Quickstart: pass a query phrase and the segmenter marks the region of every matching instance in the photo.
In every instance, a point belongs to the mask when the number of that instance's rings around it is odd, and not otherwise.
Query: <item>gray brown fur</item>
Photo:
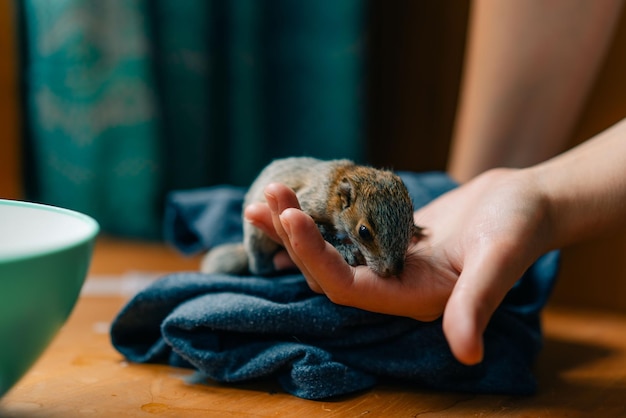
[[[314,219],[325,239],[335,246],[350,265],[366,264],[378,274],[384,277],[400,274],[403,269],[407,248],[412,238],[421,236],[421,229],[413,224],[413,206],[406,187],[398,176],[389,171],[358,165],[348,160],[335,160],[325,161],[304,157],[294,157],[274,161],[261,172],[250,188],[244,200],[244,207],[252,203],[265,201],[264,190],[267,185],[273,182],[283,183],[295,191],[303,211]],[[248,271],[257,275],[267,275],[275,273],[273,257],[281,247],[260,230],[249,223],[244,221],[244,244],[223,246],[212,250],[203,261],[202,271],[242,274]],[[364,231],[359,232],[366,227],[370,234]]]

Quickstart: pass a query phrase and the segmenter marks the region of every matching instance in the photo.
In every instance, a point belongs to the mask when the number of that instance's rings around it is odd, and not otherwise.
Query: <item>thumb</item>
[[[446,305],[443,317],[443,330],[451,350],[456,359],[465,365],[473,365],[481,362],[484,354],[483,334],[492,315],[510,288],[509,283],[513,284],[515,280],[507,280],[507,272],[493,264],[476,261],[464,267]]]

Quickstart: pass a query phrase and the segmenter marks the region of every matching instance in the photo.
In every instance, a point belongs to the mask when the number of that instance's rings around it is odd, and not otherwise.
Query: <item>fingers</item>
[[[332,245],[324,240],[312,219],[301,211],[292,209],[285,209],[279,217],[280,222],[287,234],[290,245],[288,250],[292,258],[304,274],[308,284],[314,291],[326,293],[332,299],[337,292],[328,288],[329,283],[339,287],[345,286],[346,278],[349,283],[353,278],[352,269]]]
[[[274,241],[283,246],[283,241],[274,228],[271,211],[268,205],[264,203],[254,203],[249,205],[244,209],[245,219],[256,227],[260,229]],[[288,270],[297,267],[286,251],[279,251],[274,257],[274,266],[277,271]]]
[[[281,184],[271,184],[266,189],[266,198],[271,211],[274,229],[282,241],[290,257],[303,274],[312,290],[321,293],[328,293],[322,284],[332,283],[341,286],[340,283],[350,282],[353,277],[351,268],[335,248],[324,240],[317,226],[311,217],[300,210],[296,195],[292,190]]]
[[[509,282],[514,283],[516,276],[497,261],[493,260],[482,260],[478,257],[464,267],[446,305],[443,318],[443,330],[453,354],[462,364],[473,365],[482,361],[484,355],[483,334],[492,315],[510,288]],[[503,280],[503,277],[515,277],[513,280]]]
[[[326,294],[333,302],[344,305],[353,306],[372,311],[432,320],[440,316],[444,301],[440,294],[449,295],[451,286],[443,284],[436,285],[437,280],[428,280],[432,275],[432,269],[412,258],[413,262],[408,263],[404,278],[383,279],[366,266],[351,267],[334,247],[324,240],[312,218],[297,208],[297,199],[293,191],[283,185],[274,184],[266,187],[266,196],[274,227],[290,257],[300,270],[313,291]],[[415,245],[412,250],[418,251]]]
[[[274,241],[282,245],[282,241],[275,229],[273,225],[272,216],[270,209],[267,204],[261,203],[253,203],[245,207],[244,212],[244,216],[246,220],[256,227],[260,229]]]
[[[430,293],[431,285],[426,285],[416,292],[426,277],[412,274],[420,270],[427,276],[427,269],[415,268],[415,262],[407,266],[406,277],[382,278],[367,266],[351,267],[334,247],[323,239],[312,219],[301,211],[293,209],[285,209],[279,218],[290,242],[290,254],[304,273],[310,287],[315,291],[322,292],[336,304],[351,306],[375,312],[433,320],[439,317],[442,310],[443,302],[438,308],[433,308],[430,302],[439,299],[437,294]],[[431,315],[436,309],[437,315]]]
[[[290,254],[291,245],[290,244],[288,235],[280,221],[279,217],[282,212],[289,208],[299,209],[300,207],[295,192],[286,186],[278,183],[272,183],[265,188],[265,196],[270,210],[269,214],[274,233]]]
[[[275,183],[267,186],[266,191],[267,204],[261,203],[253,203],[245,208],[245,219],[263,231],[272,239],[285,247],[286,251],[278,252],[274,259],[274,263],[277,270],[289,269],[297,266],[306,278],[309,285],[315,292],[322,292],[321,288],[317,283],[314,275],[309,272],[308,264],[319,263],[321,259],[314,257],[326,257],[326,244],[313,220],[307,215],[299,210],[286,216],[284,222],[280,215],[289,209],[299,209],[299,203],[293,190],[281,184]],[[296,246],[300,247],[304,242],[305,250],[316,249],[322,249],[322,252],[305,252],[308,256],[308,262],[304,264],[299,255],[299,248],[295,249],[291,239],[286,230],[285,226],[289,227],[292,222],[293,226],[289,229],[295,231],[293,235]],[[333,258],[338,255],[340,264],[347,265],[341,256],[334,251]],[[315,254],[312,259],[311,254]]]
[[[307,269],[299,259],[297,253],[294,252],[288,233],[280,219],[281,214],[288,209],[299,209],[299,203],[294,192],[284,185],[278,183],[274,183],[267,186],[265,190],[265,196],[269,206],[272,223],[275,233],[279,238],[286,250],[293,263],[299,268],[313,291],[321,292],[321,289],[312,278]],[[309,220],[313,225],[315,232],[311,232],[310,228],[306,230],[311,239],[316,240],[316,234],[322,239],[312,219],[302,212],[297,210],[305,219],[302,220],[304,226],[308,226]]]
[[[482,335],[486,325],[485,319],[474,303],[470,303],[464,298],[475,297],[475,295],[467,295],[467,290],[456,290],[456,288],[448,301],[443,319],[443,329],[450,348],[456,359],[460,362],[467,365],[473,365],[481,362],[484,354]]]

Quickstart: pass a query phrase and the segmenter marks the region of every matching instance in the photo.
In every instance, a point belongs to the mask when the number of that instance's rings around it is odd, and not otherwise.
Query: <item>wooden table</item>
[[[0,400],[0,417],[148,417],[152,416],[173,417],[268,417],[283,416],[306,417],[384,417],[447,416],[601,417],[626,416],[626,317],[598,312],[583,312],[551,307],[545,313],[545,347],[536,365],[536,373],[540,385],[539,394],[530,397],[488,396],[434,392],[400,385],[386,384],[365,392],[331,401],[308,401],[286,394],[274,383],[226,385],[213,382],[194,383],[192,371],[165,366],[129,364],[110,346],[107,328],[128,297],[114,293],[124,287],[110,285],[129,277],[130,270],[163,272],[196,268],[199,259],[185,259],[162,245],[101,239],[98,244],[86,288],[69,320],[45,353],[18,384]]]

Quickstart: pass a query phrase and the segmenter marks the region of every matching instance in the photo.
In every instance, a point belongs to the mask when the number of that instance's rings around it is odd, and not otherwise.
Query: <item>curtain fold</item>
[[[246,186],[272,158],[290,155],[310,155],[322,158],[350,158],[360,161],[364,153],[364,25],[365,3],[357,0],[278,0],[266,1],[244,0],[106,0],[28,0],[18,2],[22,16],[25,115],[29,134],[29,198],[78,210],[96,217],[106,232],[141,237],[159,238],[163,197],[168,191],[224,183]]]
[[[36,195],[31,197],[36,200],[82,211],[96,217],[109,232],[143,236],[154,236],[159,213],[154,203],[158,195],[162,172],[155,140],[159,128],[154,97],[152,66],[149,54],[150,50],[145,17],[145,6],[142,2],[61,0],[52,2],[31,0],[18,3],[23,7],[27,48],[25,56],[25,113],[31,138],[32,163],[36,165]]]
[[[202,0],[170,1],[157,0],[148,2],[148,13],[146,17],[150,25],[149,38],[151,42],[154,73],[160,124],[156,146],[162,147],[163,188],[167,190],[181,188],[199,187],[204,185],[207,179],[211,179],[210,158],[215,150],[211,149],[209,130],[211,109],[209,105],[209,25],[211,17],[210,3]]]

